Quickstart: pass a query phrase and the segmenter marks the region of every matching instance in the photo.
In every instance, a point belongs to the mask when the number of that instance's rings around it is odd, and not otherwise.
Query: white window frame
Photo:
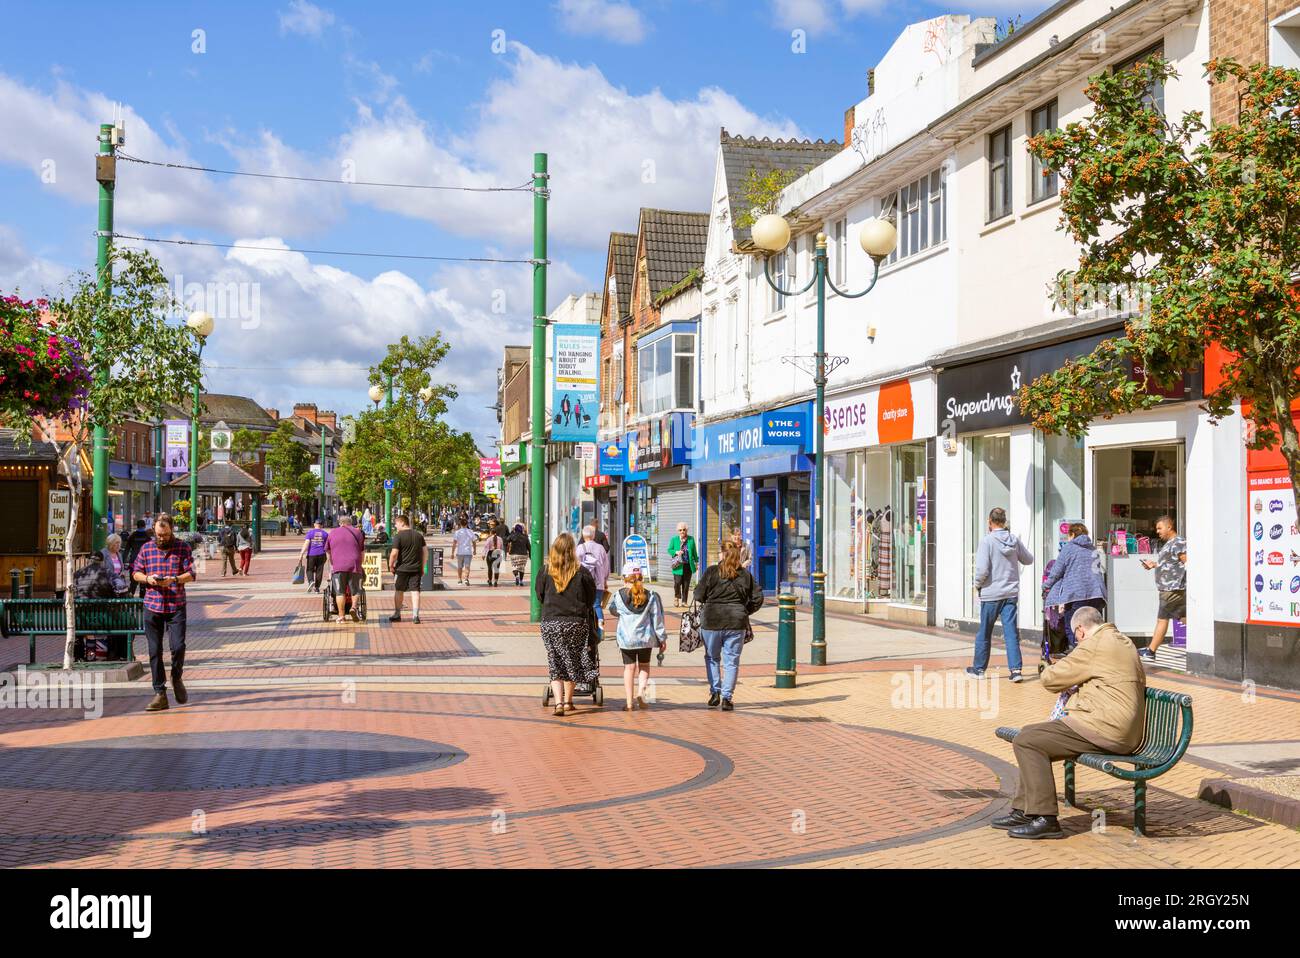
[[[1036,157],[1029,153],[1030,205],[1054,198],[1059,192],[1059,175],[1053,171],[1047,176],[1042,176],[1046,166]],[[1059,101],[1053,98],[1030,111],[1028,118],[1028,130],[1030,137],[1046,131],[1059,128]],[[1049,125],[1041,128],[1037,127],[1038,115],[1049,110]]]
[[[988,168],[986,214],[986,222],[991,223],[1010,215],[1014,210],[1013,190],[1014,182],[1011,153],[1013,140],[1012,127],[1010,123],[986,135],[986,157]],[[1003,179],[1003,192],[1004,206],[994,210],[994,182],[999,176]],[[995,155],[995,143],[1001,147],[1002,152]]]
[[[894,249],[884,261],[886,266],[944,245],[947,241],[947,169],[942,165],[899,187],[881,200],[882,214],[891,207],[895,216],[898,239]]]

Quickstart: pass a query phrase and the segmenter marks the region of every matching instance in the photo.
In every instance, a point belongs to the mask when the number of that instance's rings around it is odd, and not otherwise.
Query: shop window
[[[1056,173],[1048,169],[1037,156],[1030,155],[1031,190],[1031,202],[1037,202],[1055,196],[1058,191],[1058,178]],[[1033,136],[1058,128],[1058,105],[1055,99],[1032,111],[1030,127]]]
[[[972,619],[978,616],[978,601],[972,588],[976,554],[980,542],[987,532],[988,515],[994,507],[1008,508],[1010,499],[1010,435],[971,436],[966,442],[967,464],[965,561],[963,591],[966,597],[965,614]]]
[[[904,186],[882,200],[882,210],[893,208],[897,220],[898,240],[895,248],[885,260],[886,265],[946,242],[946,177],[941,167]]]
[[[1012,213],[1012,170],[1010,161],[1011,147],[1011,126],[1007,125],[1001,129],[988,135],[987,157],[988,161],[988,221],[991,222]]]
[[[1085,522],[1084,479],[1084,441],[1066,436],[1048,435],[1035,431],[1035,465],[1037,512],[1041,524],[1038,531],[1039,538],[1033,550],[1036,558],[1035,568],[1040,577],[1048,562],[1058,557],[1068,524],[1076,521]],[[1041,593],[1037,601],[1041,607]]]

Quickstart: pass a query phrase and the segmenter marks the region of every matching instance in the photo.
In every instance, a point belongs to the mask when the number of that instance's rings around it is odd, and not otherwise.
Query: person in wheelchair
[[[339,621],[344,621],[350,614],[353,621],[361,621],[357,603],[348,600],[363,593],[362,559],[365,544],[363,534],[354,526],[352,516],[344,514],[340,519],[340,525],[331,530],[326,540],[326,549],[331,565],[331,590]]]

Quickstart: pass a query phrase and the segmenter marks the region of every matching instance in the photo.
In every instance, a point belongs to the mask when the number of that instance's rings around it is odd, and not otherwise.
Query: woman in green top
[[[676,534],[669,543],[668,554],[671,560],[674,583],[675,607],[681,608],[687,605],[692,577],[699,565],[699,558],[695,539],[689,535],[687,523],[679,523]]]

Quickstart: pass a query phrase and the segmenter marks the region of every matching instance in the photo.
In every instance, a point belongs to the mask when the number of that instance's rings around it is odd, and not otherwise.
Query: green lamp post
[[[813,636],[810,661],[812,665],[826,665],[825,617],[824,516],[821,506],[825,477],[824,447],[825,389],[828,377],[828,359],[825,346],[825,303],[827,286],[846,299],[860,298],[870,292],[878,279],[880,264],[895,248],[897,237],[895,225],[890,219],[870,218],[862,223],[859,233],[860,244],[874,264],[869,285],[860,292],[850,293],[839,289],[829,277],[825,234],[818,232],[816,239],[813,275],[805,286],[795,292],[781,289],[771,275],[771,255],[786,250],[792,237],[789,225],[779,214],[769,213],[756,220],[751,230],[754,244],[769,254],[764,262],[764,276],[773,290],[786,297],[798,296],[815,285],[817,298],[816,352],[814,356],[815,410],[815,468],[812,497],[815,520],[814,566],[812,588]]]
[[[195,533],[198,529],[197,473],[198,469],[198,424],[200,413],[200,383],[196,382],[194,389],[190,436],[190,508],[189,531]],[[214,329],[215,321],[211,315],[203,311],[196,311],[187,318],[187,325],[198,341],[198,357],[201,370],[201,358],[206,339]]]

